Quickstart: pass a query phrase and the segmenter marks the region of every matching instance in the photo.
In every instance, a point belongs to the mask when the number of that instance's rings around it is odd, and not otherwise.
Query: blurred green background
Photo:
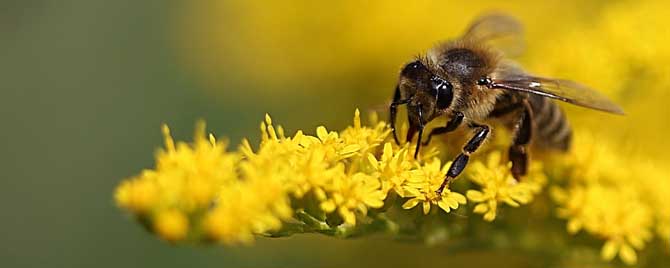
[[[286,239],[261,239],[252,247],[174,247],[155,238],[114,206],[111,193],[120,180],[153,165],[153,150],[162,144],[158,125],[164,122],[170,124],[177,138],[188,139],[196,119],[206,119],[213,134],[229,137],[234,145],[245,135],[256,141],[258,123],[267,111],[290,131],[311,128],[324,123],[334,128],[347,125],[355,107],[375,108],[389,99],[400,65],[439,40],[458,34],[471,19],[482,11],[497,7],[527,19],[540,19],[550,10],[562,10],[561,1],[549,1],[537,7],[526,7],[527,3],[514,1],[503,7],[494,1],[462,5],[422,1],[418,7],[408,8],[396,1],[394,5],[349,2],[335,6],[292,0],[290,4],[224,1],[193,4],[186,1],[131,1],[73,0],[69,1],[0,1],[0,109],[2,150],[0,156],[2,174],[0,206],[5,213],[0,222],[0,267],[175,267],[194,266],[217,267],[331,267],[382,264],[398,266],[469,264],[475,266],[491,264],[488,257],[503,257],[508,261],[494,264],[498,267],[542,266],[515,252],[463,253],[444,258],[445,248],[395,242],[383,237],[361,240],[337,240],[310,234]],[[601,8],[600,1],[568,6],[564,20],[588,19]],[[538,27],[529,27],[530,36],[543,30]],[[546,27],[567,27],[555,24]]]

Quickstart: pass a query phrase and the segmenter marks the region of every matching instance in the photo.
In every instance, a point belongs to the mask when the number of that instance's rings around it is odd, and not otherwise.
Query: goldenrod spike
[[[353,118],[353,123],[355,128],[361,128],[360,112],[358,108],[355,111],[354,120]]]
[[[284,130],[282,126],[278,126],[276,131],[277,131],[278,134],[280,139],[286,139]]]
[[[212,146],[215,146],[216,144],[216,139],[215,137],[211,132],[208,137],[210,142]]]
[[[164,142],[165,146],[168,151],[173,151],[175,150],[175,146],[174,141],[171,135],[170,130],[167,124],[163,123],[161,127],[162,133],[164,137]]]
[[[162,124],[161,125],[161,130],[163,135],[166,136],[170,136],[170,130],[168,125],[164,123]]]
[[[273,126],[272,125],[268,125],[267,129],[269,137],[272,139],[277,140],[277,135]]]
[[[244,138],[241,143],[240,147],[242,152],[249,154],[253,153],[253,150],[249,141],[247,140],[249,139]]]
[[[265,120],[268,126],[272,125],[272,120],[269,114],[266,113],[265,116]]]
[[[262,140],[266,140],[268,135],[267,134],[267,127],[265,123],[266,122],[261,122],[260,127],[261,134],[261,138]]]

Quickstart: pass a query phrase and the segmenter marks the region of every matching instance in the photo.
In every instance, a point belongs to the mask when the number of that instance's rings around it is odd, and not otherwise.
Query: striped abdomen
[[[570,146],[572,135],[572,130],[563,112],[557,103],[548,98],[536,95],[531,95],[528,99],[532,108],[535,129],[533,138],[536,145],[547,148],[556,149],[563,151],[567,151]]]

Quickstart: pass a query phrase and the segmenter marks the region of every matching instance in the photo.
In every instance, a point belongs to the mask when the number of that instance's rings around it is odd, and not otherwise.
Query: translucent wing
[[[500,73],[500,77],[493,80],[492,87],[535,94],[559,100],[580,106],[611,113],[623,115],[624,111],[616,104],[611,101],[604,95],[595,90],[588,87],[572,81],[566,80],[538,77],[519,72],[516,68],[511,68]]]
[[[468,28],[462,38],[467,40],[471,40],[478,43],[486,43],[500,50],[508,56],[519,56],[523,51],[525,47],[524,45],[523,28],[522,24],[512,17],[503,14],[493,13],[478,17]]]

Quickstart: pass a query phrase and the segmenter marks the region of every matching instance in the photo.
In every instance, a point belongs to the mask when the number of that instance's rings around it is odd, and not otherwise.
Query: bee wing
[[[523,27],[521,23],[511,16],[497,13],[492,13],[478,17],[468,28],[462,38],[466,40],[470,40],[477,43],[486,43],[500,50],[507,55],[512,57],[521,55],[525,49],[524,40]]]
[[[492,86],[495,88],[525,92],[559,100],[576,105],[606,112],[623,115],[624,113],[623,109],[611,101],[606,96],[595,90],[575,82],[567,80],[538,77],[522,73],[508,72],[502,72],[500,78],[494,79]],[[516,70],[514,68],[509,70]]]

